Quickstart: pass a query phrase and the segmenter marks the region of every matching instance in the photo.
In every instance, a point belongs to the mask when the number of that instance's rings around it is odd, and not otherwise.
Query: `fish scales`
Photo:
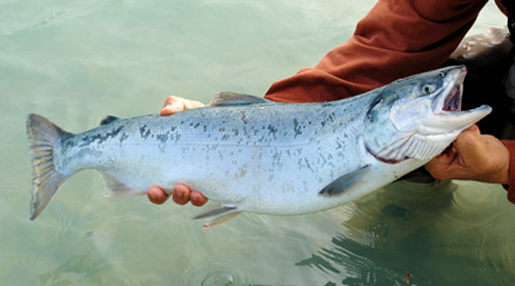
[[[191,182],[190,186],[203,191],[206,196],[220,202],[230,202],[235,197],[241,197],[241,192],[248,194],[261,192],[260,201],[270,207],[283,205],[287,200],[296,210],[302,205],[296,192],[304,193],[313,188],[319,189],[345,172],[358,167],[359,160],[347,158],[357,153],[355,140],[344,140],[345,136],[352,137],[361,122],[359,114],[345,111],[341,102],[323,104],[312,104],[270,105],[266,103],[248,108],[244,106],[231,108],[207,108],[210,112],[200,109],[192,109],[173,116],[165,117],[150,115],[127,120],[121,120],[63,140],[63,145],[80,146],[74,150],[55,148],[67,162],[57,164],[59,170],[66,175],[80,169],[89,168],[109,170],[110,174],[125,182],[133,181],[133,177],[142,174],[155,174],[129,187],[139,192],[122,194],[135,195],[144,193],[149,185],[157,185],[170,190],[176,183]],[[372,96],[360,98],[346,105],[357,106],[353,110],[362,105],[370,104]],[[237,186],[241,190],[235,195],[223,190],[232,190]],[[277,184],[283,185],[284,198],[277,190]],[[298,181],[296,177],[311,178]],[[279,211],[289,212],[283,206]],[[114,166],[114,162],[123,169]],[[267,196],[269,201],[263,201]]]
[[[318,211],[342,204],[371,192],[422,165],[447,147],[463,129],[489,113],[489,107],[484,106],[472,111],[459,111],[460,107],[446,105],[461,103],[461,86],[465,72],[464,67],[452,67],[407,78],[356,97],[335,102],[287,104],[273,102],[245,95],[221,94],[215,102],[216,106],[186,110],[170,116],[149,115],[117,120],[110,118],[101,126],[79,134],[68,133],[39,115],[29,115],[27,131],[34,169],[31,219],[35,218],[48,204],[66,178],[83,169],[97,169],[106,180],[106,191],[109,196],[129,196],[145,194],[149,186],[158,186],[170,192],[177,183],[185,183],[219,204],[203,212],[198,217],[214,219],[207,226],[219,224],[243,211],[268,214],[294,215]],[[429,134],[422,132],[425,126],[418,117],[438,125],[439,131]],[[451,120],[453,128],[443,127]],[[47,168],[39,168],[40,160]]]

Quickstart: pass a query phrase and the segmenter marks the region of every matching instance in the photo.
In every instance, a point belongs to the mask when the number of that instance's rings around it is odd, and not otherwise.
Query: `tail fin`
[[[68,177],[62,174],[55,169],[54,160],[54,145],[65,135],[70,134],[52,123],[47,119],[36,114],[29,114],[26,124],[28,141],[33,173],[32,178],[32,187],[31,214],[30,221],[34,220],[46,207],[55,195],[57,191]]]

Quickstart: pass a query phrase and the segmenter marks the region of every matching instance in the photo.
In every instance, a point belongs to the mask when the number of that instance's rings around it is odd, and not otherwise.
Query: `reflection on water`
[[[327,211],[301,216],[286,217],[245,214],[219,227],[203,231],[202,223],[189,220],[199,209],[169,204],[154,206],[144,198],[105,199],[102,195],[103,184],[96,172],[84,171],[71,178],[63,187],[49,207],[35,222],[29,224],[30,172],[24,123],[27,113],[36,112],[62,123],[72,133],[94,128],[107,114],[125,117],[157,112],[168,94],[182,95],[207,103],[216,91],[227,90],[259,95],[264,93],[273,81],[289,76],[304,66],[312,66],[330,49],[348,38],[358,21],[376,0],[354,1],[263,1],[203,0],[199,1],[155,0],[148,1],[50,0],[46,1],[4,1],[0,3],[0,153],[0,183],[0,285],[268,285],[511,285],[514,279],[515,230],[512,222],[515,208],[505,200],[505,191],[498,187],[471,183],[426,185],[401,182],[355,202]],[[476,23],[475,32],[504,22],[492,1]]]
[[[66,279],[67,274],[75,274],[82,276],[81,280],[98,285],[102,285],[102,279],[98,276],[102,269],[96,261],[87,256],[81,255],[74,255],[60,267],[53,271],[45,274],[41,274],[37,275],[37,279],[41,282],[41,285],[71,285],[75,279]]]
[[[510,238],[515,230],[513,225],[500,225],[501,221],[512,218],[515,212],[499,208],[500,201],[505,199],[504,189],[492,194],[490,185],[461,182],[457,184],[448,182],[438,182],[428,185],[405,182],[398,182],[387,187],[384,191],[377,194],[377,198],[357,205],[353,216],[342,224],[342,232],[333,238],[330,246],[321,248],[317,253],[297,263],[296,266],[307,266],[325,272],[338,273],[344,280],[328,282],[337,285],[508,285],[515,281],[515,245]]]

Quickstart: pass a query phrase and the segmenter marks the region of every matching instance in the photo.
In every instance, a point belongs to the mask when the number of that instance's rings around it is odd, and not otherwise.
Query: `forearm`
[[[354,34],[347,42],[335,48],[325,55],[315,67],[302,69],[296,75],[274,83],[264,97],[275,101],[290,102],[330,101],[357,95],[389,83],[400,78],[440,67],[455,49],[475,20],[486,0],[448,1],[433,2],[410,0],[380,0],[358,24]]]

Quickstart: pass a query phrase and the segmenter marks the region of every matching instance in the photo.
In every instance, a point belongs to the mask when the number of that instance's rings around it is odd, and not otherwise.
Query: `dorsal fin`
[[[246,105],[260,103],[267,103],[272,101],[264,99],[265,98],[250,95],[231,92],[220,92],[216,93],[213,101],[208,106],[225,106]]]
[[[100,123],[101,127],[103,125],[109,124],[120,119],[119,117],[109,115],[107,116],[103,119],[102,119]]]

